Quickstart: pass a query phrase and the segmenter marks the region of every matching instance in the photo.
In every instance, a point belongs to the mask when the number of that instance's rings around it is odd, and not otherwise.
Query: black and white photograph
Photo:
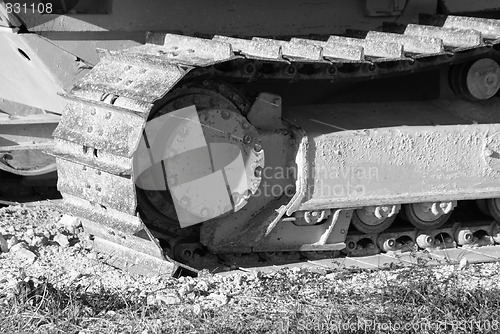
[[[364,333],[500,333],[500,0],[0,0],[0,333],[100,333]]]

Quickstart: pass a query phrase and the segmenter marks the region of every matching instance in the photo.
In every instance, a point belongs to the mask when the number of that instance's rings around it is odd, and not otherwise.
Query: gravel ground
[[[494,295],[500,291],[500,263],[490,263],[475,265],[467,264],[371,271],[310,272],[298,269],[289,269],[274,273],[231,274],[222,276],[206,273],[197,278],[144,277],[133,276],[105,264],[100,255],[92,251],[91,242],[83,232],[78,220],[62,214],[52,206],[39,206],[33,207],[14,206],[0,208],[0,308],[8,309],[35,296],[46,296],[46,290],[63,292],[85,302],[79,310],[89,319],[106,319],[106,327],[97,327],[97,332],[113,332],[113,323],[127,320],[123,310],[137,304],[142,313],[140,324],[130,325],[128,332],[148,333],[181,328],[196,332],[222,316],[229,321],[219,330],[231,332],[233,327],[249,332],[287,332],[300,327],[300,321],[318,321],[324,317],[333,317],[347,322],[346,316],[368,319],[393,312],[399,306],[393,304],[400,294],[418,292],[413,298],[412,305],[438,309],[447,314],[446,306],[436,306],[431,294],[458,293],[456,298],[481,305],[483,300],[475,301],[479,293]],[[94,332],[95,328],[79,318],[75,323],[67,320],[61,331],[61,322],[54,321],[27,328],[43,332],[69,332],[81,333]],[[494,307],[485,314],[477,305],[474,316],[498,319],[498,308]],[[145,310],[161,312],[150,318],[144,318]],[[3,325],[12,330],[12,323],[0,320],[0,333]],[[408,322],[412,315],[404,312],[403,316]],[[12,310],[4,319],[14,318]],[[332,307],[338,304],[341,309],[334,312]],[[439,286],[438,292],[429,291]],[[101,300],[97,304],[88,300]],[[311,310],[305,317],[304,310]],[[20,325],[20,332],[27,330]],[[388,297],[392,292],[398,296]],[[456,308],[448,312],[458,312]],[[311,318],[311,314],[321,318]]]

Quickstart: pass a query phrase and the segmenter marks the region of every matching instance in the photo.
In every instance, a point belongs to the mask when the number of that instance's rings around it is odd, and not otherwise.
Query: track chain
[[[328,80],[334,82],[346,80],[366,80],[384,76],[401,75],[442,65],[458,63],[496,52],[500,44],[500,21],[481,19],[450,17],[443,27],[409,25],[403,34],[368,32],[364,39],[331,36],[327,41],[296,39],[285,41],[257,38],[247,40],[218,36],[211,39],[205,39],[167,34],[150,34],[148,44],[120,52],[100,51],[101,60],[88,75],[76,83],[66,97],[68,101],[61,121],[54,134],[59,177],[58,188],[63,195],[65,208],[70,213],[81,218],[86,231],[95,237],[96,245],[109,254],[111,263],[144,273],[144,268],[169,274],[183,266],[168,258],[137,212],[137,200],[132,167],[132,158],[149,115],[160,107],[167,94],[183,80],[207,76],[251,81],[258,79],[285,79],[291,82],[299,80]],[[417,231],[411,229],[392,236],[389,231],[383,235],[348,235],[346,253],[365,257],[335,260],[336,252],[324,253],[329,259],[301,261],[294,266],[306,266],[312,262],[318,266],[345,261],[363,267],[360,263],[391,262],[392,255],[378,255],[378,260],[369,260],[372,253],[378,253],[387,239],[408,234],[412,243],[409,248],[416,249]],[[238,254],[227,254],[216,259],[213,255],[191,261],[193,265],[213,263],[209,267],[217,267],[222,257],[229,267]],[[266,255],[269,262],[281,258],[291,263],[297,255],[268,253],[256,259],[259,264]],[[493,244],[496,235],[491,227],[487,232]],[[451,238],[461,229],[471,229],[471,227],[454,227]],[[305,257],[314,258],[318,255],[310,252]],[[361,245],[367,239],[372,246]],[[177,236],[166,236],[173,240]],[[305,255],[299,254],[298,261]]]

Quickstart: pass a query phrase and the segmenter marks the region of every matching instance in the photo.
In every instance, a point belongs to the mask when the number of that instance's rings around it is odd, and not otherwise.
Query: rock
[[[201,292],[207,292],[209,289],[208,283],[202,280],[196,284],[195,289]]]
[[[11,238],[7,240],[8,249],[11,250],[13,246],[14,246],[19,243],[19,241],[17,237],[16,236],[12,236]]]
[[[69,281],[72,282],[81,277],[82,276],[79,272],[75,270],[71,270],[69,273]]]
[[[215,306],[219,307],[227,304],[228,300],[227,296],[225,294],[219,293],[212,293],[207,297],[214,302]]]
[[[327,279],[331,280],[335,280],[337,278],[337,274],[335,273],[328,273],[330,274],[326,274],[324,277]]]
[[[69,243],[70,244],[67,236],[63,234],[57,234],[54,238],[53,240],[59,244],[60,246],[65,247],[69,247]]]
[[[30,246],[45,246],[48,244],[48,240],[46,237],[42,235],[43,236],[36,236],[31,239]]]
[[[97,253],[95,252],[91,252],[87,254],[86,257],[91,260],[97,260],[98,258]]]
[[[468,259],[465,257],[460,260],[457,270],[461,270],[465,269],[468,265]]]
[[[4,252],[5,253],[9,251],[9,249],[7,241],[3,236],[4,235],[0,234],[0,252]]]
[[[180,296],[184,296],[193,291],[194,287],[194,284],[190,283],[186,283],[178,289],[178,292]]]
[[[32,228],[28,228],[25,233],[26,236],[31,238],[32,237],[35,235],[34,229]]]
[[[153,284],[159,284],[159,283],[161,279],[161,277],[157,275],[153,275],[155,276],[152,276],[147,279],[148,283]]]
[[[156,300],[155,296],[151,295],[148,295],[146,299],[147,306],[148,305],[156,305],[157,300]]]
[[[27,245],[24,243],[19,243],[15,245],[9,250],[18,258],[23,259],[28,263],[30,264],[34,262],[35,262],[36,258],[37,258],[35,254],[28,249],[27,250]]]
[[[82,226],[80,219],[76,217],[69,215],[63,215],[60,220],[59,219],[58,225],[65,228],[68,232],[72,234],[76,234],[78,231],[76,230]]]
[[[165,293],[158,292],[156,295],[156,300],[160,303],[162,303],[168,305],[173,305],[181,303],[180,297],[176,295],[178,294],[173,293],[163,294]]]
[[[203,311],[203,309],[201,305],[197,304],[196,304],[194,305],[193,306],[193,313],[196,315],[200,315]]]

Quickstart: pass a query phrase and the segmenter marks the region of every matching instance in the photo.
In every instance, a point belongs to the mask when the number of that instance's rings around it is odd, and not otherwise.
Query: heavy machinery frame
[[[58,185],[66,211],[81,218],[86,231],[93,236],[96,247],[109,255],[110,263],[136,271],[172,272],[267,266],[286,263],[328,267],[341,260],[360,266],[378,266],[404,257],[403,263],[412,263],[411,251],[428,250],[438,259],[445,252],[466,252],[480,261],[496,259],[499,239],[499,184],[498,109],[500,21],[489,17],[496,13],[486,0],[467,8],[478,17],[449,14],[466,9],[460,1],[353,1],[311,2],[306,16],[300,6],[281,1],[251,4],[239,0],[217,7],[187,1],[181,9],[161,1],[137,1],[83,3],[63,0],[61,6],[51,6],[55,13],[42,13],[12,12],[14,2],[0,3],[2,59],[2,109],[6,110],[5,137],[12,143],[3,145],[5,171],[27,177],[38,176],[56,168],[42,153],[47,152],[57,160]],[[25,127],[24,134],[14,128],[13,120]],[[202,21],[203,17],[221,17],[217,22]],[[100,46],[99,57],[91,51]],[[279,20],[270,19],[280,10]],[[170,20],[157,18],[163,12]],[[307,26],[313,16],[316,25]]]

